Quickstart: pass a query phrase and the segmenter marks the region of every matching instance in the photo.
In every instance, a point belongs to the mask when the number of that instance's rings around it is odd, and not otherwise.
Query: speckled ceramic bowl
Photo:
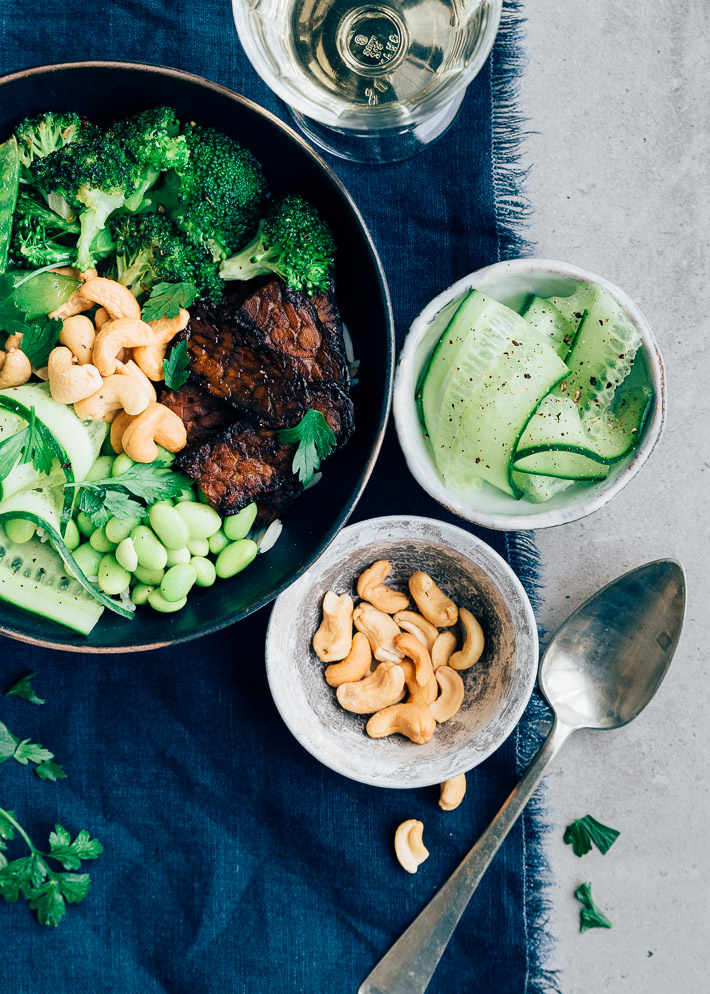
[[[519,580],[502,558],[481,540],[454,525],[408,515],[367,520],[345,528],[317,562],[276,600],[266,638],[267,675],[275,703],[291,732],[310,753],[333,770],[358,781],[394,789],[433,785],[477,766],[503,743],[518,721],[534,688],[538,658],[537,628],[530,602]],[[344,711],[323,676],[324,666],[310,645],[321,620],[321,601],[329,589],[357,597],[355,586],[360,573],[378,559],[388,559],[395,568],[386,583],[406,592],[408,577],[417,570],[425,570],[459,605],[468,606],[481,623],[487,641],[483,655],[475,666],[462,673],[466,691],[462,708],[450,721],[441,725],[427,745],[416,745],[400,735],[374,740],[364,733],[368,718]]]
[[[665,418],[666,394],[663,362],[653,332],[637,304],[621,289],[598,275],[558,261],[525,258],[500,262],[466,276],[435,298],[413,322],[398,361],[395,382],[393,408],[398,437],[409,468],[418,483],[436,500],[453,512],[484,527],[504,530],[533,529],[558,525],[581,518],[606,505],[639,472],[658,442]],[[436,465],[432,448],[422,429],[415,400],[416,385],[432,351],[464,295],[474,287],[517,310],[531,292],[541,296],[570,295],[579,281],[595,282],[605,288],[623,308],[640,333],[642,344],[635,361],[640,364],[646,381],[654,389],[655,399],[639,444],[627,457],[613,465],[606,480],[593,484],[575,484],[545,503],[534,503],[525,499],[517,500],[486,483],[480,491],[454,492],[446,487]]]

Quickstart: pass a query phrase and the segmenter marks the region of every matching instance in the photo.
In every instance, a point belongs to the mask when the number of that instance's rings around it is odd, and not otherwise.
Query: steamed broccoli
[[[197,287],[200,297],[212,300],[219,300],[222,294],[222,285],[219,279],[217,265],[206,250],[189,242],[170,219],[164,214],[147,213],[136,215],[126,215],[118,217],[111,223],[116,243],[117,279],[136,295],[149,291],[156,282],[174,283],[191,282]]]
[[[49,112],[33,118],[26,118],[17,128],[15,132],[21,163],[28,169],[35,160],[44,158],[53,152],[77,139],[82,132],[82,123],[77,113],[59,113]]]
[[[314,206],[297,196],[287,195],[274,202],[260,224],[253,240],[237,254],[222,263],[220,274],[223,280],[246,280],[258,275],[273,272],[280,276],[292,290],[304,290],[311,294],[317,290],[327,291],[336,247],[332,233]]]
[[[12,255],[15,261],[21,264],[27,262],[34,267],[42,267],[52,264],[63,265],[72,261],[76,254],[76,243],[80,228],[79,221],[69,221],[54,212],[43,202],[38,202],[22,191],[18,197],[15,211],[11,247]]]
[[[127,154],[141,165],[141,176],[137,189],[126,201],[126,209],[137,210],[142,206],[145,193],[153,186],[162,172],[172,168],[182,170],[187,166],[189,150],[184,136],[179,135],[179,123],[172,108],[160,106],[142,112],[110,125],[108,136],[122,145]]]
[[[184,136],[189,152],[189,161],[168,174],[161,191],[156,191],[155,197],[193,243],[207,247],[215,260],[222,260],[241,247],[253,233],[265,206],[268,194],[267,184],[260,165],[254,155],[233,139],[212,129],[191,124],[185,127]]]

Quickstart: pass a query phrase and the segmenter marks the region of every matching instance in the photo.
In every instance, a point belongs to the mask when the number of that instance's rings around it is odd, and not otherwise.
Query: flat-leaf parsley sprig
[[[67,485],[79,489],[79,508],[87,514],[95,527],[102,528],[112,516],[121,519],[133,517],[139,518],[147,516],[148,510],[141,501],[149,504],[177,496],[193,482],[182,474],[172,471],[166,461],[157,460],[150,464],[136,463],[119,476]]]
[[[153,286],[150,296],[142,308],[142,321],[149,322],[164,317],[168,318],[177,317],[180,307],[187,308],[192,304],[197,294],[197,288],[191,282],[183,282],[175,284],[160,281]]]
[[[572,845],[574,853],[580,858],[591,850],[593,844],[605,855],[621,833],[617,830],[606,826],[589,815],[571,822],[565,830],[563,838],[564,843]]]
[[[31,680],[36,676],[36,672],[30,672],[24,676],[5,692],[5,696],[16,696],[26,700],[37,705],[43,705],[45,700],[38,697],[31,684]]]
[[[177,390],[181,388],[188,380],[190,373],[189,366],[190,362],[190,358],[188,354],[188,345],[187,340],[182,340],[173,347],[168,358],[163,360],[164,379],[165,385],[168,389]]]
[[[5,479],[16,466],[31,462],[35,470],[46,475],[50,474],[55,453],[54,440],[48,430],[36,417],[34,407],[31,407],[29,420],[26,427],[0,443],[0,481]]]
[[[612,923],[609,919],[598,907],[592,898],[591,889],[591,883],[584,883],[579,886],[575,892],[575,897],[582,902],[583,906],[580,913],[580,932],[583,933],[589,929],[597,927],[612,928]]]
[[[283,444],[298,444],[292,463],[293,474],[298,474],[300,482],[305,485],[311,481],[315,473],[319,468],[322,460],[328,456],[336,444],[336,437],[322,413],[310,408],[295,427],[279,430],[278,440]]]
[[[0,765],[9,759],[13,759],[22,765],[35,764],[35,773],[39,778],[54,781],[65,778],[66,774],[60,766],[54,762],[54,754],[48,749],[37,743],[33,743],[28,739],[21,740],[10,732],[5,724],[0,721]]]

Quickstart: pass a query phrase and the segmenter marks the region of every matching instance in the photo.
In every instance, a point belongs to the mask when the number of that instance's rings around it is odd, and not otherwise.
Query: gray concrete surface
[[[528,142],[527,155],[533,166],[528,189],[535,210],[532,232],[540,255],[585,266],[622,286],[639,304],[655,330],[668,369],[669,415],[664,437],[649,463],[609,507],[580,522],[538,532],[547,581],[542,621],[552,630],[593,591],[628,568],[666,555],[680,558],[688,574],[689,605],[682,643],[659,695],[633,725],[612,733],[581,733],[569,742],[549,777],[553,832],[549,846],[556,879],[551,927],[558,937],[555,959],[563,994],[699,994],[707,989],[710,960],[706,905],[710,812],[708,692],[709,429],[708,290],[710,119],[708,76],[710,53],[710,3],[706,0],[529,0],[527,6],[529,67],[522,83],[522,104],[536,133]],[[588,812],[622,831],[608,855],[589,854],[580,861],[560,839],[567,822]],[[613,929],[578,933],[578,904],[572,896],[577,884],[591,880],[595,897],[614,923]]]

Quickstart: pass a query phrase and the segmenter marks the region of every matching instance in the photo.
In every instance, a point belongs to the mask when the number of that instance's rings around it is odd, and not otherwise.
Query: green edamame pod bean
[[[245,568],[253,561],[258,551],[256,543],[248,539],[244,539],[231,543],[218,555],[215,566],[217,576],[224,578],[232,577]]]
[[[27,542],[34,536],[36,529],[36,523],[22,518],[16,518],[5,521],[4,526],[7,537],[9,541],[17,544],[23,544]]]
[[[170,567],[181,564],[186,564],[190,562],[191,556],[190,550],[186,547],[176,550],[168,549],[166,567]]]
[[[108,595],[117,595],[122,593],[128,589],[131,577],[129,571],[123,568],[119,563],[113,554],[109,553],[103,556],[100,562],[98,570],[98,584],[101,590]]]
[[[257,512],[257,508],[256,503],[252,503],[236,514],[226,518],[223,525],[223,530],[227,538],[231,541],[236,541],[245,538],[253,525]]]
[[[221,518],[215,509],[208,505],[191,502],[182,502],[175,507],[176,512],[180,515],[187,525],[190,539],[209,539],[221,526]]]
[[[89,482],[110,477],[112,474],[112,469],[114,461],[113,457],[109,455],[104,455],[98,457],[92,465],[85,479]]]
[[[138,559],[134,544],[131,538],[127,537],[119,544],[115,551],[115,556],[118,562],[123,568],[132,573],[138,565]]]
[[[163,570],[167,561],[167,550],[160,542],[152,530],[144,525],[139,525],[132,531],[131,536],[137,555],[139,565],[149,570]]]
[[[156,589],[148,596],[148,602],[153,609],[161,613],[172,613],[180,610],[185,606],[187,598],[185,596],[180,600],[172,602],[165,599],[160,591]]]
[[[143,584],[153,587],[158,587],[164,575],[164,569],[153,570],[142,567],[140,564],[133,570],[133,574],[136,580]]]
[[[163,446],[157,445],[158,455],[155,461],[160,461],[166,463],[167,465],[171,465],[175,459],[175,454],[167,450]]]
[[[160,592],[167,601],[176,602],[184,599],[196,582],[196,570],[189,564],[179,564],[168,569],[160,584]]]
[[[93,577],[97,576],[99,567],[103,554],[94,549],[87,541],[78,547],[73,553],[73,557],[78,567],[86,577]]]
[[[71,518],[67,524],[63,537],[65,544],[70,551],[72,551],[78,548],[81,542],[81,537],[76,522]]]
[[[208,541],[210,553],[216,555],[230,543],[222,528],[210,537]]]
[[[149,519],[152,529],[167,549],[178,550],[186,547],[191,536],[186,522],[181,516],[173,505],[161,502],[152,506],[149,512]]]
[[[115,458],[111,471],[111,476],[116,477],[127,471],[130,467],[134,465],[134,461],[126,453],[122,453]]]
[[[156,588],[152,586],[140,583],[137,583],[134,587],[131,593],[131,598],[136,605],[141,605],[146,604],[150,596]]]
[[[105,527],[105,533],[107,538],[111,541],[119,544],[130,535],[134,528],[140,523],[141,519],[133,517],[122,519],[112,517],[107,523]]]
[[[206,557],[209,552],[209,543],[207,538],[197,538],[195,539],[191,539],[187,544],[188,549],[190,552],[191,556]]]
[[[92,547],[103,554],[112,552],[117,548],[117,543],[111,541],[106,535],[105,528],[97,529],[90,536],[89,541]]]
[[[85,512],[80,511],[77,516],[76,522],[79,532],[83,535],[88,538],[96,529],[89,516]]]
[[[189,487],[182,490],[180,494],[175,498],[175,504],[180,503],[185,501],[196,502],[196,496],[192,488]]]
[[[190,564],[195,571],[196,577],[196,585],[202,587],[208,587],[215,583],[216,575],[215,565],[209,559],[202,557],[194,557],[190,560]]]

